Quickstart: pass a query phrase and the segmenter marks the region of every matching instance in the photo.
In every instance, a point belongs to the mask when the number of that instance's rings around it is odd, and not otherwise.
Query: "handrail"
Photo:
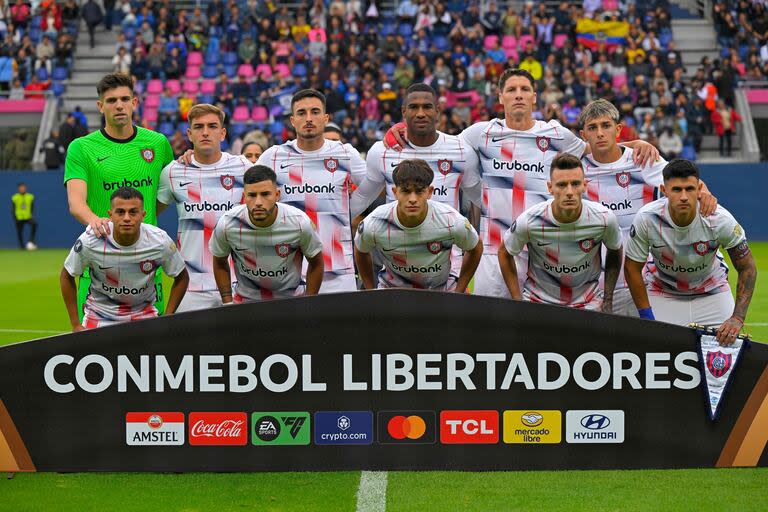
[[[745,90],[738,87],[735,91],[735,105],[737,112],[741,112],[742,124],[741,131],[739,135],[741,139],[741,151],[743,159],[750,162],[756,162],[760,161],[760,149],[750,105],[747,99]]]

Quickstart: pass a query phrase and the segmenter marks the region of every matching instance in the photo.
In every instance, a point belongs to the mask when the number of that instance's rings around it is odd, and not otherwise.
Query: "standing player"
[[[622,252],[621,234],[616,216],[603,205],[581,199],[587,185],[580,160],[573,155],[563,154],[553,160],[547,185],[553,198],[535,205],[523,212],[506,232],[498,256],[501,271],[512,298],[553,304],[591,310],[612,311],[613,293],[621,264]],[[514,257],[527,246],[529,255],[527,277],[521,295],[518,285],[518,271]],[[599,289],[601,270],[601,245],[607,248],[605,267],[605,286],[602,295]]]
[[[296,92],[292,99],[290,121],[297,133],[297,140],[268,148],[257,162],[271,168],[276,172],[278,185],[281,189],[281,201],[304,211],[316,226],[322,240],[325,275],[320,293],[352,291],[357,290],[354,270],[349,198],[351,184],[359,185],[365,175],[365,163],[359,153],[351,145],[325,139],[323,133],[329,117],[325,109],[325,95],[311,88]]]
[[[314,295],[318,293],[323,277],[323,264],[322,245],[309,217],[299,209],[285,203],[278,203],[281,193],[277,186],[277,176],[273,170],[263,165],[255,165],[244,174],[244,204],[240,205],[223,215],[213,232],[210,242],[210,250],[213,255],[213,269],[223,304],[247,302],[294,296],[299,294]],[[232,293],[229,259],[231,254],[238,283],[236,294]],[[302,261],[305,257],[307,261],[306,286],[302,284],[301,273]]]
[[[728,211],[718,205],[714,214],[704,218],[699,212],[697,204],[701,186],[697,166],[688,160],[674,159],[664,169],[661,191],[667,196],[643,207],[637,214],[630,231],[625,262],[625,276],[635,304],[641,317],[681,325],[695,323],[707,326],[718,326],[717,339],[722,344],[732,344],[743,326],[755,286],[757,270],[743,230]],[[728,269],[718,252],[720,246],[726,249],[738,274],[737,295],[735,304],[727,279]],[[642,275],[649,253],[655,262],[646,267],[647,290]]]
[[[153,304],[157,299],[154,284],[156,270],[162,265],[167,274],[174,277],[167,307],[167,314],[173,313],[183,298],[188,282],[188,275],[183,260],[177,251],[175,244],[165,232],[159,228],[143,223],[146,214],[142,194],[134,188],[121,187],[111,194],[111,205],[108,214],[110,221],[106,226],[108,233],[97,236],[95,229],[89,226],[76,242],[65,261],[60,278],[61,291],[73,331],[101,327],[118,323],[156,317],[159,313]],[[81,275],[87,268],[91,268],[91,281],[87,296],[83,322],[79,320],[74,276]]]
[[[384,260],[384,269],[378,274],[378,287],[383,288],[402,287],[447,290],[464,293],[479,263],[483,248],[476,231],[469,221],[456,210],[442,202],[432,201],[434,173],[429,164],[422,160],[415,159],[399,161],[393,173],[395,201],[378,207],[358,225],[355,241],[355,256],[360,274],[366,289],[376,288],[371,251],[376,250]],[[451,274],[450,256],[454,245],[465,251],[459,275]]]
[[[212,267],[212,258],[208,245],[212,232],[222,214],[241,203],[243,192],[243,175],[252,164],[243,156],[221,152],[221,143],[227,134],[224,125],[224,112],[217,107],[209,104],[198,104],[191,108],[188,115],[189,127],[186,134],[193,146],[194,153],[189,165],[177,162],[170,163],[161,173],[157,201],[157,211],[162,212],[169,204],[176,203],[178,218],[178,244],[190,275],[189,288],[178,311],[186,311],[220,306],[221,302]]]
[[[581,137],[588,142],[591,152],[582,159],[587,180],[587,198],[592,201],[599,202],[609,209],[617,216],[622,233],[622,240],[626,244],[630,228],[635,216],[641,207],[659,198],[659,188],[663,182],[662,171],[667,163],[662,157],[642,168],[634,161],[634,152],[632,148],[620,146],[616,141],[622,127],[619,123],[619,112],[613,104],[601,98],[588,104],[582,112],[579,121]],[[637,311],[621,271],[614,293],[613,312],[627,316],[637,316]],[[702,190],[699,198],[701,214],[705,216],[714,213],[717,203],[716,198],[710,194],[702,181]]]
[[[159,133],[132,125],[133,113],[138,104],[138,98],[134,95],[133,82],[129,76],[122,74],[107,74],[97,84],[98,99],[96,103],[100,113],[104,114],[105,128],[74,140],[68,148],[64,175],[70,212],[79,222],[92,228],[93,234],[98,237],[109,235],[108,213],[111,193],[121,187],[130,186],[140,191],[145,199],[146,223],[156,225],[156,199],[159,177],[163,168],[173,160],[173,151],[166,137]],[[87,268],[79,282],[78,303],[81,308],[89,290],[89,272]],[[157,310],[162,314],[163,302],[161,272],[156,272]]]

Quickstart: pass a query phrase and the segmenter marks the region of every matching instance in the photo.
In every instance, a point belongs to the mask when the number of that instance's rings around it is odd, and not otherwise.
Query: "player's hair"
[[[141,192],[134,188],[130,187],[121,187],[116,190],[111,194],[110,198],[110,202],[117,198],[126,200],[135,199],[139,199],[143,204],[144,198]]]
[[[262,150],[262,152],[266,150],[261,143],[254,141],[251,141],[244,143],[241,150],[241,154],[245,154],[248,146],[252,145],[256,145],[260,147]]]
[[[395,186],[399,188],[403,186],[410,185],[419,190],[424,189],[430,186],[434,178],[434,173],[430,166],[424,160],[418,159],[407,159],[401,161],[394,170],[392,175]]]
[[[265,181],[270,181],[276,184],[277,180],[276,173],[270,168],[264,165],[254,165],[245,172],[243,181],[245,185],[253,184]]]
[[[97,92],[100,99],[107,91],[121,87],[127,87],[131,92],[132,97],[134,94],[134,86],[132,78],[128,75],[123,73],[110,73],[101,78],[97,85]]]
[[[407,102],[407,97],[412,93],[421,92],[425,92],[431,94],[436,101],[437,99],[437,95],[434,89],[430,85],[423,83],[412,83],[406,90],[405,97]]]
[[[513,76],[521,76],[529,80],[531,86],[535,89],[535,80],[529,71],[523,69],[515,68],[508,68],[500,76],[498,84],[499,92],[503,92],[504,86],[509,78]]]
[[[210,104],[204,103],[194,105],[189,111],[188,114],[188,123],[191,125],[194,119],[202,116],[208,114],[213,114],[217,115],[223,128],[225,119],[225,114],[223,110],[216,106]]]
[[[599,118],[606,117],[610,118],[615,124],[619,124],[620,116],[618,109],[610,102],[604,99],[598,99],[591,102],[584,108],[579,117],[578,122],[579,128],[582,129],[589,122]]]
[[[674,178],[686,178],[693,176],[698,180],[700,177],[699,169],[694,162],[684,159],[678,158],[670,161],[664,168],[662,172],[664,181]]]
[[[326,99],[325,95],[321,92],[315,89],[304,89],[299,91],[292,97],[291,102],[291,113],[293,113],[295,103],[301,100],[308,98],[316,98],[320,100],[323,106],[324,112],[326,108]]]
[[[573,155],[566,153],[561,153],[556,156],[553,160],[551,164],[550,171],[550,178],[556,169],[562,170],[579,169],[583,172],[583,168],[581,160],[577,157]]]

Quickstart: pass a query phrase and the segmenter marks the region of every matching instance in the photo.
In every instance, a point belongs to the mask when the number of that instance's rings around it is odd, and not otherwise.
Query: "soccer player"
[[[664,184],[660,187],[664,197],[645,206],[638,212],[632,225],[626,251],[625,276],[640,317],[681,325],[695,323],[707,326],[718,326],[717,339],[722,345],[732,344],[743,326],[755,286],[757,270],[743,229],[728,211],[718,205],[714,214],[704,218],[699,212],[698,202],[701,186],[698,168],[691,161],[676,159],[669,162],[663,171]],[[726,249],[739,275],[735,303],[727,279],[728,268],[718,253],[720,246]],[[649,253],[653,258],[653,264],[646,265]],[[643,279],[644,266],[647,284]]]
[[[500,269],[512,298],[592,310],[612,311],[613,293],[622,260],[621,235],[617,218],[609,209],[598,203],[582,199],[587,184],[580,159],[572,155],[562,153],[552,161],[547,187],[552,199],[539,203],[524,211],[504,234],[503,246],[498,252]],[[522,295],[518,286],[518,271],[514,257],[527,246],[529,255],[527,273]],[[602,294],[599,288],[601,269],[601,245],[607,248],[605,267],[605,285]]]
[[[444,203],[432,200],[434,173],[427,161],[416,159],[399,161],[393,173],[395,201],[378,207],[358,225],[355,241],[355,256],[360,275],[366,289],[375,289],[377,284],[373,271],[372,251],[377,250],[384,262],[384,269],[378,274],[378,288],[400,287],[444,290],[464,293],[479,263],[483,247],[472,224],[455,209]],[[454,245],[464,251],[460,273],[456,275],[451,273],[450,256]]]
[[[251,141],[253,142],[246,142],[242,147],[241,153],[247,160],[253,164],[255,164],[260,156],[264,153],[264,149],[260,143]]]
[[[296,140],[268,148],[258,160],[259,164],[268,166],[276,172],[278,185],[281,189],[281,201],[298,208],[306,213],[317,228],[322,242],[325,274],[320,293],[356,291],[356,283],[354,270],[349,201],[350,182],[359,185],[366,173],[365,162],[357,151],[351,145],[325,139],[323,133],[329,117],[325,109],[325,95],[311,88],[296,92],[291,101],[291,112],[290,121],[297,134]]]
[[[225,113],[217,107],[209,104],[197,104],[189,110],[187,135],[194,148],[190,165],[172,161],[161,173],[157,201],[157,211],[162,212],[169,204],[176,203],[178,218],[178,245],[190,275],[189,286],[178,311],[186,311],[221,306],[221,300],[213,273],[212,258],[208,245],[213,230],[222,214],[242,203],[244,172],[253,165],[243,155],[233,155],[221,152],[221,142],[226,138]]]
[[[587,180],[587,199],[599,202],[608,208],[617,216],[622,233],[622,240],[625,245],[635,216],[641,207],[659,198],[659,188],[663,181],[661,172],[667,163],[662,157],[643,168],[635,162],[633,149],[619,145],[616,140],[622,128],[619,122],[619,112],[613,104],[601,98],[588,104],[579,117],[580,135],[589,145],[591,153],[584,156],[582,160]],[[638,314],[623,275],[623,271],[620,271],[613,299],[613,313],[636,317]],[[705,216],[712,214],[715,210],[717,201],[702,182],[702,189],[699,199],[701,213]]]
[[[497,254],[504,233],[524,210],[549,198],[547,187],[548,170],[557,153],[566,153],[579,157],[589,152],[588,145],[555,120],[547,122],[534,120],[533,113],[537,100],[535,81],[528,71],[520,69],[506,69],[499,79],[499,101],[504,107],[505,118],[476,123],[464,130],[460,136],[479,156],[483,186],[480,231],[485,247],[483,257],[475,275],[474,294],[509,297],[509,291],[499,270]],[[658,151],[643,140],[625,144],[636,149],[635,157],[642,165],[647,161],[655,161]],[[390,147],[399,143],[396,139],[398,132],[393,127],[384,139]],[[518,254],[517,267],[527,268],[527,251]]]
[[[282,192],[278,189],[276,173],[267,166],[255,165],[246,171],[244,178],[244,204],[240,205],[223,215],[216,226],[209,243],[213,259],[213,270],[223,304],[249,302],[303,294],[314,295],[318,293],[323,277],[323,261],[322,246],[318,234],[308,216],[301,210],[279,200]],[[238,283],[234,296],[232,292],[229,260],[231,254]],[[302,281],[302,259],[307,259],[306,287]]]
[[[105,120],[105,127],[73,141],[68,148],[64,175],[70,212],[79,222],[92,228],[94,236],[101,237],[109,234],[109,214],[111,193],[121,187],[128,186],[138,189],[145,198],[146,223],[156,225],[156,199],[159,177],[163,168],[173,160],[173,151],[166,137],[161,134],[132,124],[133,113],[138,104],[138,98],[134,95],[133,82],[130,76],[118,73],[105,75],[97,85],[98,99],[96,103]],[[79,282],[78,303],[82,308],[89,289],[89,272],[87,268]],[[157,310],[162,314],[163,304],[162,275],[156,272]]]
[[[75,243],[66,260],[60,276],[61,291],[73,330],[77,331],[158,316],[158,311],[153,304],[157,299],[154,285],[156,269],[162,266],[167,274],[174,278],[166,310],[167,315],[174,313],[182,299],[188,284],[188,274],[183,261],[170,237],[161,229],[143,222],[146,216],[143,196],[138,190],[128,187],[120,187],[110,195],[111,205],[108,214],[110,220],[107,233],[97,237],[95,228],[89,226]],[[91,268],[91,280],[86,301],[84,319],[79,321],[75,282],[74,277],[82,274],[87,268]]]

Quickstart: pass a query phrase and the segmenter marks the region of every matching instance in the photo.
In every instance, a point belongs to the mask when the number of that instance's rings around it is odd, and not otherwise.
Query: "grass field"
[[[389,472],[386,490],[386,509],[393,511],[461,510],[590,511],[657,511],[701,510],[768,511],[768,469],[733,469],[729,470],[517,472],[496,473]],[[181,511],[235,510],[292,511],[383,510],[375,507],[367,508],[357,499],[360,472],[328,473],[180,474],[20,474],[11,479],[0,478],[0,511],[62,510],[67,511],[127,511],[151,509]],[[0,250],[0,345],[37,338],[68,331],[68,322],[59,293],[58,276],[67,250],[43,250],[35,252]],[[768,279],[760,278],[747,321],[747,329],[757,341],[768,341]],[[768,269],[768,243],[751,244],[760,269]]]

